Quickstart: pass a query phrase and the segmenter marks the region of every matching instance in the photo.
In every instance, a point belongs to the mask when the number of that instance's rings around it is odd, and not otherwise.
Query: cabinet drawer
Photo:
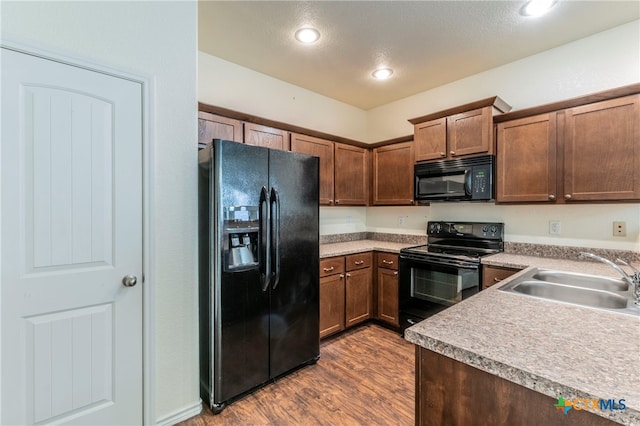
[[[377,264],[378,268],[383,268],[397,270],[398,268],[398,255],[390,253],[377,253]]]
[[[482,287],[485,289],[495,284],[496,284],[519,271],[519,269],[512,268],[508,268],[489,266],[483,266],[483,283]]]
[[[360,253],[346,256],[346,270],[350,271],[370,267],[371,267],[372,263],[372,252],[368,252],[366,253]]]
[[[337,257],[323,259],[320,260],[320,277],[322,277],[342,273],[345,271],[344,267],[344,257],[341,256]]]

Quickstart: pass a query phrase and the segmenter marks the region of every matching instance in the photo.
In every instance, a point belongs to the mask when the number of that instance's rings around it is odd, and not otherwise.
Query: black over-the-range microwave
[[[415,184],[415,200],[419,202],[444,201],[489,201],[494,199],[494,178],[495,156],[491,155],[484,155],[475,157],[424,163],[419,163],[414,166]]]

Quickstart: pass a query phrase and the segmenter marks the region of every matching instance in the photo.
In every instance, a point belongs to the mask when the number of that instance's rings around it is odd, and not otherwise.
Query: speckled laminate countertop
[[[320,245],[320,258],[324,258],[351,254],[369,251],[382,251],[386,252],[399,253],[401,248],[413,246],[417,244],[372,240],[359,240],[357,241],[352,241]]]
[[[502,282],[407,329],[404,336],[408,341],[554,398],[561,396],[566,399],[583,398],[625,400],[626,410],[598,410],[597,414],[623,424],[640,424],[640,317],[550,301],[502,291],[498,289],[521,274],[519,273]],[[616,274],[611,268],[598,263],[551,259],[502,253],[484,258],[482,264],[517,268],[539,267],[612,276]]]

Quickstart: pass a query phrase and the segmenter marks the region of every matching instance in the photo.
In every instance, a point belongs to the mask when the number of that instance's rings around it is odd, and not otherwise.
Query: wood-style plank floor
[[[182,422],[180,426],[239,425],[388,425],[398,426],[414,424],[414,362],[414,347],[397,333],[373,324],[367,324],[321,341],[321,356],[317,364],[305,367],[229,405],[220,414],[214,415],[206,406],[200,415]]]

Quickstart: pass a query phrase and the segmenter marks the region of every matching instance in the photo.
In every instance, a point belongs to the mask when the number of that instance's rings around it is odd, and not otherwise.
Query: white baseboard
[[[184,408],[176,411],[168,415],[163,418],[156,421],[156,426],[171,426],[188,419],[192,417],[200,414],[202,410],[202,402],[203,401],[199,400],[191,405]]]

